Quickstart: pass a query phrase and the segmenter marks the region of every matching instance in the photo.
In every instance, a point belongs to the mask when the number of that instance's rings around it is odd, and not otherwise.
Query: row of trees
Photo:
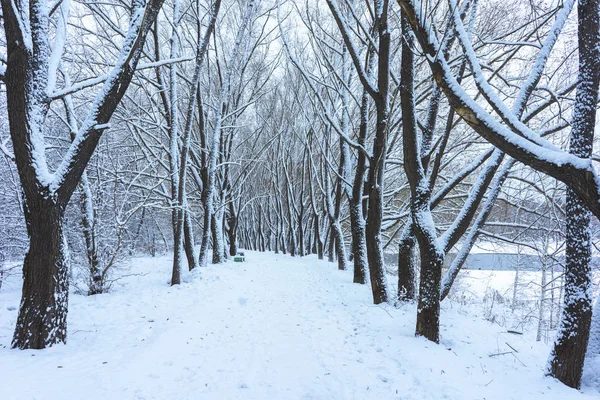
[[[478,238],[507,241],[535,248],[551,233],[563,232],[566,246],[563,315],[547,372],[570,386],[579,387],[591,324],[591,217],[600,217],[600,186],[592,153],[598,92],[599,10],[596,0],[570,1],[549,4],[480,0],[447,1],[329,0],[325,2],[196,0],[93,2],[2,1],[5,54],[0,78],[4,81],[10,140],[2,139],[3,219],[21,210],[25,218],[26,237],[16,218],[0,235],[1,251],[15,257],[27,245],[23,271],[23,296],[12,346],[20,348],[42,348],[65,341],[70,259],[83,266],[88,295],[109,289],[113,271],[127,254],[173,249],[172,285],[180,283],[186,262],[189,270],[236,255],[238,247],[328,258],[341,269],[353,269],[355,284],[370,284],[374,303],[418,301],[416,334],[439,343],[440,307]],[[386,253],[397,254],[397,261],[386,263]]]

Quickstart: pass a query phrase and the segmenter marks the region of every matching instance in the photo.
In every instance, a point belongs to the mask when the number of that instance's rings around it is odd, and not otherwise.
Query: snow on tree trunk
[[[174,240],[173,249],[173,263],[171,285],[181,284],[181,274],[184,249],[183,243],[184,237],[182,230],[179,228],[184,216],[184,211],[181,207],[181,202],[178,196],[179,190],[180,165],[179,132],[179,101],[178,68],[177,64],[170,65],[169,84],[170,89],[169,146],[170,171],[171,181],[171,203],[172,227]],[[170,58],[175,60],[179,55],[179,24],[181,19],[180,12],[180,0],[173,0],[172,27],[172,34],[170,40],[171,47],[170,52]]]
[[[541,257],[542,259],[541,282],[540,289],[539,307],[538,314],[538,323],[536,335],[536,341],[541,341],[544,329],[545,329],[545,299],[545,294],[547,283],[547,266],[548,258],[545,252]],[[544,246],[546,251],[548,246]]]
[[[548,373],[570,387],[576,388],[580,387],[584,362],[590,331],[592,312],[591,285],[591,235],[590,228],[591,214],[586,205],[579,195],[569,188],[567,192],[566,215],[566,258],[564,304],[560,324],[548,364]],[[600,19],[600,0],[581,0],[578,4],[579,75],[570,139],[570,153],[582,158],[590,158],[592,154],[598,95],[598,87],[600,83]]]
[[[193,228],[193,222],[189,211],[185,211],[184,222],[184,247],[188,264],[188,267],[190,271],[194,269],[197,265],[197,257],[195,249],[195,242]]]
[[[404,166],[411,190],[410,208],[415,234],[419,246],[421,262],[421,268],[416,328],[415,334],[426,338],[434,342],[439,343],[440,287],[441,275],[443,263],[443,249],[437,242],[436,231],[431,212],[430,204],[431,190],[426,172],[423,166],[417,130],[417,121],[414,97],[414,55],[411,47],[412,39],[410,35],[406,18],[402,17],[402,23],[404,38],[402,42],[401,78],[400,91],[403,120],[403,144]]]
[[[212,226],[213,246],[212,251],[212,264],[218,264],[222,263],[225,261],[224,257],[225,251],[223,231],[223,210],[220,206],[217,211],[213,213]]]
[[[28,200],[25,214],[30,242],[30,247],[25,258],[23,268],[23,288],[19,314],[12,343],[13,347],[24,349],[41,349],[59,343],[66,342],[67,334],[67,313],[69,278],[69,258],[67,244],[64,238],[62,228],[64,208],[51,201],[40,197],[34,201]]]
[[[366,274],[368,266],[365,229],[366,229],[364,216],[363,203],[363,195],[364,179],[367,168],[366,164],[367,160],[366,156],[362,151],[358,151],[354,178],[352,184],[350,199],[349,203],[352,241],[352,250],[354,270],[353,283],[366,284],[367,280]],[[367,91],[363,87],[360,109],[360,120],[358,140],[358,144],[362,146],[366,144],[369,126],[369,96]],[[371,73],[374,65],[374,60],[375,46],[369,46],[368,53],[367,73]]]
[[[25,348],[42,348],[66,341],[67,329],[66,321],[68,298],[68,254],[63,235],[63,219],[64,211],[101,137],[130,83],[141,55],[146,36],[162,5],[162,0],[134,1],[129,26],[116,62],[104,81],[103,87],[97,94],[83,123],[55,171],[51,173],[46,159],[45,120],[49,110],[49,100],[56,85],[56,73],[64,51],[65,32],[60,26],[66,24],[70,2],[61,2],[60,16],[63,20],[54,36],[54,46],[50,49],[50,12],[45,1],[31,0],[28,13],[18,9],[13,1],[3,0],[2,5],[5,36],[7,44],[7,65],[4,79],[11,136],[17,168],[24,194],[25,214],[30,243],[23,267],[23,294],[12,347]]]
[[[411,301],[415,299],[416,292],[415,283],[415,269],[413,263],[413,255],[416,242],[414,234],[412,230],[412,222],[409,222],[400,238],[400,243],[398,249],[398,291],[397,296],[399,301]]]

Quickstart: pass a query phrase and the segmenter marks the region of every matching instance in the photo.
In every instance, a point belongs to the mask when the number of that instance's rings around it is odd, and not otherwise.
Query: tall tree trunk
[[[366,240],[367,254],[373,298],[375,304],[379,304],[387,301],[386,279],[384,267],[384,263],[383,250],[381,240],[381,226],[383,214],[383,178],[385,159],[387,135],[387,103],[384,107],[378,107],[377,114],[377,128],[375,141],[373,147],[373,155],[369,172],[369,204],[366,228]]]
[[[170,161],[172,222],[173,236],[174,240],[173,249],[174,254],[173,259],[171,285],[181,284],[181,273],[184,248],[183,241],[184,240],[183,229],[179,229],[183,224],[184,212],[181,199],[178,197],[179,193],[180,166],[179,131],[179,112],[178,75],[177,73],[178,67],[177,63],[170,65],[169,84],[170,93],[169,142],[169,157]],[[171,45],[170,56],[173,59],[178,57],[179,51],[179,33],[180,11],[180,0],[173,0],[172,33],[170,40]]]
[[[389,85],[390,33],[388,29],[388,2],[383,0],[381,13],[378,17],[376,23],[379,38],[378,61],[378,91],[374,98],[376,109],[376,129],[368,177],[368,207],[366,229],[366,241],[370,278],[374,303],[379,304],[388,301],[387,286],[384,263],[381,229],[383,214],[383,196],[385,161],[387,154],[387,146],[389,114],[389,101],[388,97]]]
[[[14,2],[2,0],[3,23],[7,50],[6,70],[4,77],[10,132],[17,168],[24,195],[24,212],[30,244],[23,264],[23,293],[12,345],[18,348],[42,348],[66,341],[67,330],[68,284],[68,252],[62,226],[64,211],[85,170],[112,115],[128,88],[138,63],[146,37],[162,5],[161,0],[133,4],[132,11],[137,22],[130,24],[117,61],[104,84],[77,135],[78,141],[69,148],[54,174],[50,174],[45,155],[45,119],[49,109],[48,93],[55,82],[49,79],[49,70],[59,64],[49,62],[50,55],[62,57],[61,47],[50,50],[49,9],[40,2],[30,2],[31,11],[28,22],[24,20],[25,10],[19,11]],[[68,10],[62,9],[62,30],[66,31]]]
[[[589,338],[592,314],[591,283],[591,235],[590,228],[591,214],[582,200],[573,190],[568,189],[566,208],[567,222],[564,309],[549,363],[549,374],[572,388],[580,388],[585,355]],[[600,77],[600,47],[600,0],[582,0],[578,3],[579,81],[577,89],[570,142],[570,153],[583,158],[590,158],[592,153]]]
[[[367,254],[365,230],[365,223],[363,205],[363,198],[364,177],[366,170],[366,157],[364,153],[359,151],[357,157],[357,161],[350,202],[350,216],[352,240],[352,250],[354,270],[353,283],[366,284],[366,270],[368,265]],[[360,112],[361,112],[361,118],[358,141],[359,145],[365,145],[368,129],[369,114],[368,109],[368,93],[363,89]],[[372,65],[371,60],[367,60],[367,65]]]
[[[421,264],[420,280],[416,327],[416,335],[425,337],[434,342],[439,343],[440,286],[443,261],[443,251],[437,243],[437,236],[431,212],[430,203],[431,190],[429,184],[427,175],[423,166],[417,130],[417,121],[414,97],[414,70],[412,42],[406,17],[402,16],[402,29],[404,36],[402,43],[401,78],[400,90],[402,113],[403,144],[404,166],[411,190],[411,213],[414,229],[420,252]]]

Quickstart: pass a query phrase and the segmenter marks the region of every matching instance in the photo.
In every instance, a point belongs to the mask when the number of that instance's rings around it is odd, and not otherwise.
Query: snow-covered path
[[[167,257],[136,259],[131,272],[146,275],[129,277],[113,293],[91,297],[71,295],[69,322],[69,344],[42,351],[20,351],[8,349],[19,299],[18,281],[14,280],[0,291],[0,399],[11,399],[416,399],[567,399],[592,398],[598,394],[587,390],[583,395],[542,376],[548,347],[527,337],[514,336],[455,305],[443,312],[442,344],[436,345],[413,336],[415,309],[411,306],[400,308],[372,306],[368,287],[352,284],[352,273],[336,271],[335,266],[312,257],[302,258],[249,252],[247,263],[213,266],[188,276],[185,283],[176,288],[167,286],[170,264]],[[509,350],[506,343],[520,351],[517,355],[489,356]]]

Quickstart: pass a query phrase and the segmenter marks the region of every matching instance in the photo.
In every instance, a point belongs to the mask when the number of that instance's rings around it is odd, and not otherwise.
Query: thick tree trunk
[[[567,217],[565,288],[563,313],[549,362],[549,374],[558,379],[566,385],[575,388],[580,387],[584,363],[589,337],[592,314],[591,283],[591,234],[590,230],[591,214],[584,202],[573,190],[567,189],[566,213]],[[598,87],[600,83],[600,67],[598,63],[600,52],[598,45],[600,38],[600,0],[582,0],[578,3],[579,65],[579,83],[577,89],[572,129],[570,137],[570,153],[583,158],[590,158],[592,153],[596,116],[596,106],[598,98]]]
[[[437,243],[437,235],[431,212],[430,203],[431,191],[427,175],[423,166],[417,129],[417,120],[414,96],[414,67],[413,60],[414,56],[410,38],[408,24],[404,16],[402,22],[404,37],[402,44],[401,77],[400,89],[402,116],[404,168],[411,188],[411,214],[415,234],[419,247],[421,263],[418,310],[417,308],[416,335],[425,337],[435,343],[439,343],[440,286],[443,261],[443,250]]]
[[[435,237],[425,230],[421,231],[417,227],[416,234],[419,246],[421,261],[421,268],[416,329],[416,335],[424,337],[436,343],[439,343],[440,290],[440,286],[443,261],[443,257],[441,253],[437,251],[435,243]]]
[[[66,242],[63,236],[62,226],[63,218],[63,207],[41,197],[37,199],[28,201],[25,214],[30,242],[30,247],[25,258],[23,268],[23,285],[20,309],[12,343],[12,348],[29,349],[41,349],[57,343],[66,343],[67,330],[68,280],[68,251]]]
[[[24,194],[25,216],[30,243],[23,267],[23,294],[12,345],[18,348],[42,348],[66,341],[68,296],[68,252],[62,229],[64,210],[77,186],[106,126],[128,87],[137,66],[147,34],[162,5],[162,0],[153,0],[143,5],[144,9],[142,20],[135,24],[131,24],[118,59],[127,63],[117,62],[94,102],[94,106],[78,133],[79,141],[62,160],[56,176],[49,176],[44,147],[45,119],[50,103],[48,98],[49,47],[50,31],[48,21],[47,9],[39,4],[31,3],[32,11],[28,17],[31,23],[25,25],[14,2],[2,0],[3,21],[7,54],[6,69],[4,79],[11,137],[17,167]],[[32,51],[27,50],[24,35],[31,40]],[[137,2],[133,11],[139,18],[141,10]]]
[[[568,386],[576,388],[580,386],[591,323],[592,311],[590,294],[591,290],[591,278],[590,213],[578,196],[571,190],[567,190],[567,229],[566,252],[565,284],[564,305],[560,325],[549,362],[549,373]]]

